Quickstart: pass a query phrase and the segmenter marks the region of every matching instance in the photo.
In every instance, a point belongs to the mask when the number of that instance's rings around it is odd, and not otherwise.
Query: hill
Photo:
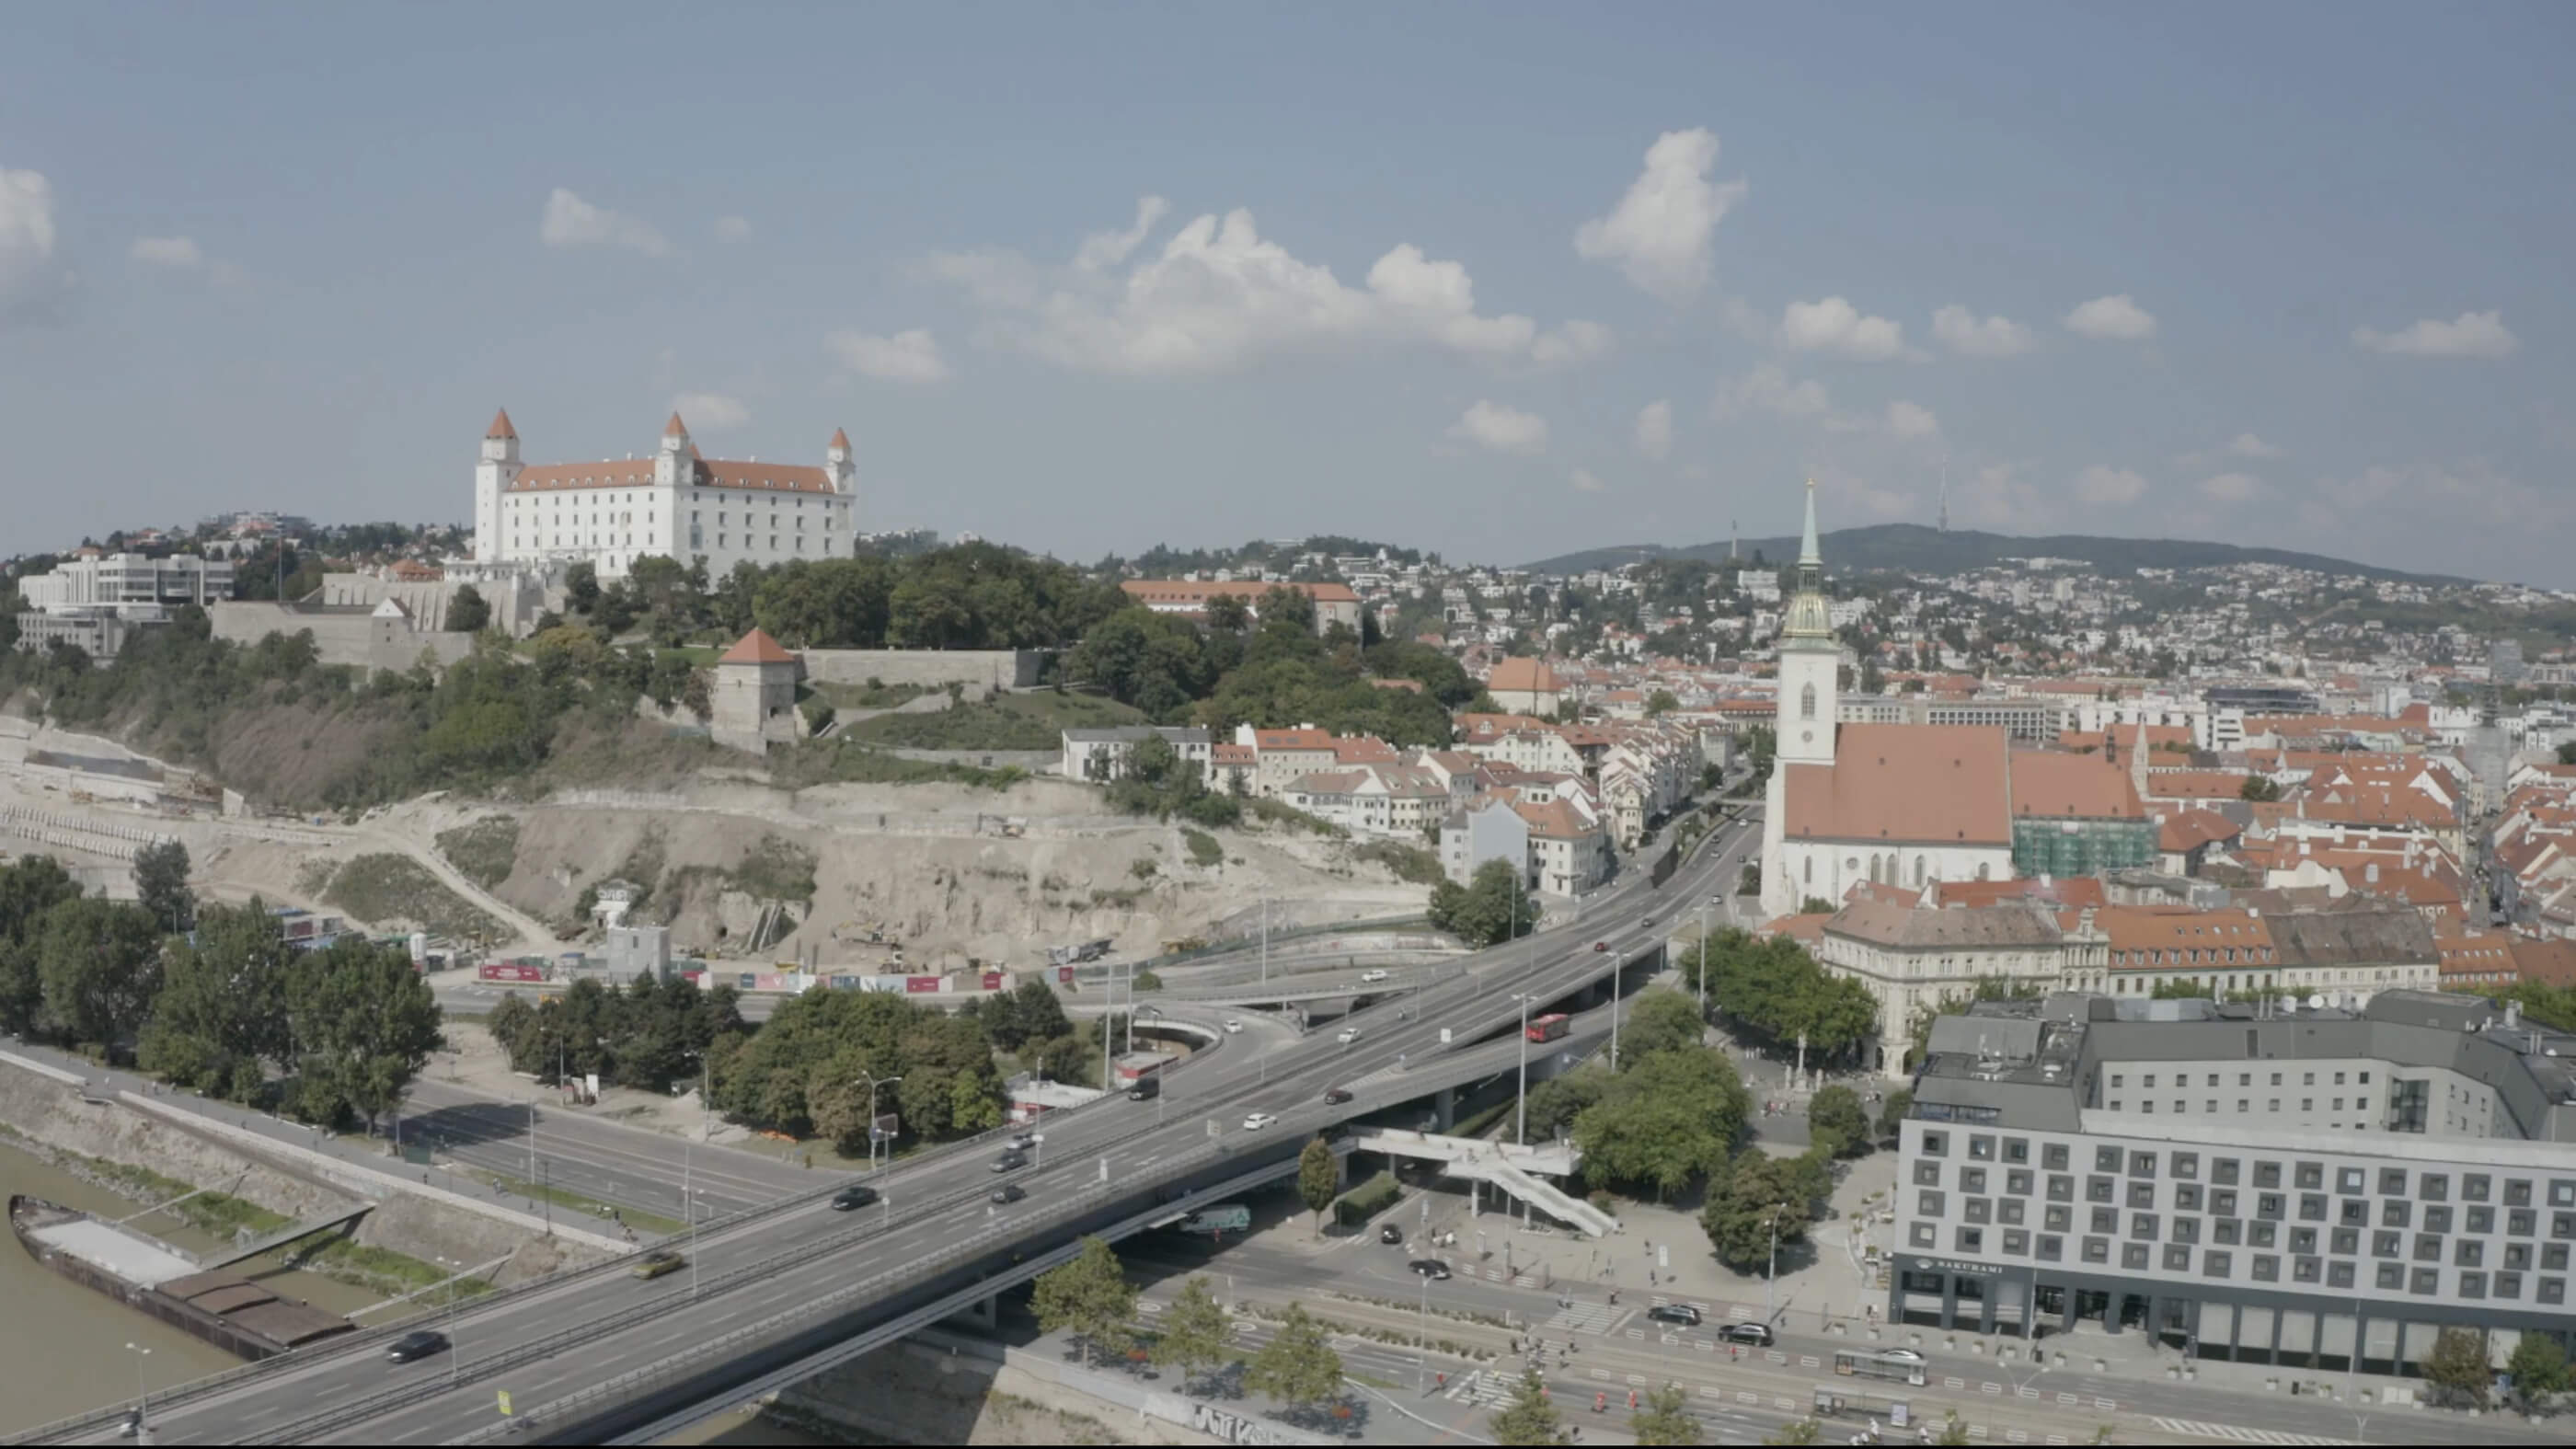
[[[2204,541],[2071,535],[2024,537],[1967,530],[1943,531],[1919,524],[1888,524],[1825,532],[1819,542],[1833,571],[1896,571],[1946,574],[1999,565],[2004,559],[2038,557],[2085,560],[2096,572],[2126,572],[2140,567],[2182,569],[2259,562],[2322,572],[2434,584],[2467,582],[2445,576],[2419,574],[2294,551]],[[1532,572],[1566,574],[1661,558],[1723,562],[1730,546],[1722,541],[1681,548],[1647,544],[1599,548],[1561,555],[1522,566]],[[1796,557],[1799,542],[1793,537],[1741,540],[1740,556],[1749,561],[1758,550],[1772,564],[1788,563]]]

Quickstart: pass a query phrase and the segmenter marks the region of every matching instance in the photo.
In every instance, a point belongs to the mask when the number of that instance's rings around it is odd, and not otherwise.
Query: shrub
[[[1183,839],[1191,861],[1200,867],[1210,867],[1221,863],[1225,858],[1224,850],[1214,836],[1202,831],[1184,828]]]
[[[1396,1203],[1402,1195],[1402,1186],[1390,1171],[1382,1171],[1366,1182],[1346,1193],[1335,1205],[1336,1221],[1345,1226],[1357,1226]]]

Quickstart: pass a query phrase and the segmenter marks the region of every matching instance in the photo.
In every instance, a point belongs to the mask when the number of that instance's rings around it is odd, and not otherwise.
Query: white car
[[[1881,1351],[1880,1357],[1892,1360],[1917,1363],[1924,1362],[1924,1356],[1918,1351],[1906,1348],[1895,1348]]]
[[[1365,983],[1376,983],[1388,979],[1389,973],[1386,969],[1372,969],[1363,973],[1361,980]]]
[[[1241,1019],[1229,1017],[1223,1023],[1223,1030],[1229,1034],[1240,1033],[1244,1028]]]
[[[1361,1036],[1360,1028],[1345,1028],[1335,1038],[1340,1045],[1347,1046],[1359,1040]]]
[[[1274,1125],[1278,1119],[1275,1114],[1263,1112],[1254,1112],[1247,1115],[1244,1125],[1246,1131],[1258,1131]]]

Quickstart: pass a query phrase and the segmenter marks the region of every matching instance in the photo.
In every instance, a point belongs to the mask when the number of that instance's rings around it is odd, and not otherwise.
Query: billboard
[[[907,993],[936,993],[942,988],[943,978],[935,975],[924,976],[913,975],[905,977]]]
[[[1070,966],[1059,966],[1057,972],[1057,980],[1059,984],[1070,985],[1074,983],[1075,977],[1075,970]]]
[[[982,972],[981,981],[982,989],[988,991],[997,991],[1004,988],[1004,973],[996,971]]]
[[[486,963],[478,967],[478,978],[486,981],[540,982],[545,979],[542,967],[512,962],[508,963]]]

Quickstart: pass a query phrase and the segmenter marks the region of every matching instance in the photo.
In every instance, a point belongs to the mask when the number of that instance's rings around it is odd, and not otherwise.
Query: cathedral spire
[[[1811,477],[1805,484],[1805,512],[1801,551],[1798,561],[1802,568],[1811,565],[1820,567],[1821,563],[1815,508],[1815,485]]]
[[[1812,478],[1806,482],[1805,513],[1800,555],[1796,567],[1796,588],[1788,610],[1783,641],[1783,648],[1835,648],[1830,620],[1830,611],[1822,580],[1822,568],[1815,509],[1815,486]]]

